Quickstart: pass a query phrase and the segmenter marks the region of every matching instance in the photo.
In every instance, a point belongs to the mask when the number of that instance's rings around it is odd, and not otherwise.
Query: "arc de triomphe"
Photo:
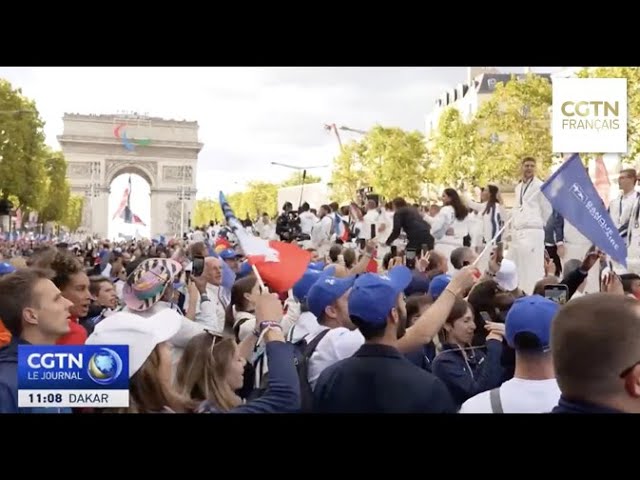
[[[119,175],[129,173],[138,174],[150,184],[151,218],[142,219],[150,226],[151,236],[179,234],[181,217],[183,221],[183,231],[187,229],[189,215],[193,212],[196,190],[195,175],[199,153],[203,146],[198,140],[198,122],[168,120],[134,115],[93,115],[65,114],[63,118],[63,134],[57,137],[68,164],[67,175],[72,193],[85,196],[82,224],[83,232],[98,234],[105,239],[108,233],[110,184]]]

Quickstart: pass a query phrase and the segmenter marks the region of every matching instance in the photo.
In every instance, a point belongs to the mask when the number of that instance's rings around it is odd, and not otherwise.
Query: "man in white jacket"
[[[629,218],[627,222],[628,227],[626,228],[627,258],[627,267],[628,273],[636,274],[640,274],[640,196],[636,196],[633,203]]]
[[[615,225],[618,229],[622,238],[626,240],[630,248],[635,250],[636,248],[633,243],[635,240],[630,241],[627,237],[630,229],[637,228],[635,219],[630,221],[631,215],[640,193],[636,192],[635,187],[637,180],[637,173],[635,169],[625,169],[620,172],[618,182],[621,191],[619,197],[610,202],[608,210]],[[626,273],[625,267],[614,262],[614,269],[618,274]],[[636,255],[634,252],[630,252],[629,258]]]
[[[544,267],[545,236],[544,228],[552,212],[552,207],[540,191],[543,182],[535,177],[536,169],[536,160],[531,157],[526,157],[521,161],[522,179],[515,188],[515,194],[516,204],[512,212],[511,233],[511,241],[507,256],[516,264],[521,288],[526,294],[532,294],[536,283],[545,276]]]
[[[327,205],[322,205],[319,210],[319,221],[312,226],[311,243],[313,248],[317,251],[319,256],[323,258],[328,254],[331,244],[331,240],[333,224],[333,220],[330,207]]]

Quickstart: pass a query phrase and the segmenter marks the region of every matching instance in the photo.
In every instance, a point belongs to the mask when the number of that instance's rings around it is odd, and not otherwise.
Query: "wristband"
[[[200,302],[210,301],[210,300],[207,294],[201,294],[200,298]]]
[[[451,294],[455,297],[456,297],[457,299],[458,295],[450,289],[445,287],[444,292],[447,292]]]
[[[282,328],[279,322],[267,321],[262,321],[259,326],[260,332],[264,331],[265,329],[274,327],[282,329]]]

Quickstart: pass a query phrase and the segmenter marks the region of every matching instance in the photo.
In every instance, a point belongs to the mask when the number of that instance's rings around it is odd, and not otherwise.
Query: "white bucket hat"
[[[157,345],[170,339],[178,332],[181,326],[181,315],[173,309],[165,309],[152,316],[145,318],[135,314],[122,311],[112,314],[96,325],[94,331],[86,340],[86,345],[129,345],[129,379],[133,376],[141,367]]]

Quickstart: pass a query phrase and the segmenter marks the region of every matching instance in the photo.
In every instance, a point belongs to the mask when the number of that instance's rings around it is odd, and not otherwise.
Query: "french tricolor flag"
[[[306,270],[311,260],[311,253],[302,249],[298,245],[277,241],[267,241],[251,235],[241,225],[228,203],[224,194],[220,191],[219,202],[228,225],[236,236],[239,244],[249,263],[256,268],[264,284],[273,291],[279,293],[288,291],[302,276]]]

